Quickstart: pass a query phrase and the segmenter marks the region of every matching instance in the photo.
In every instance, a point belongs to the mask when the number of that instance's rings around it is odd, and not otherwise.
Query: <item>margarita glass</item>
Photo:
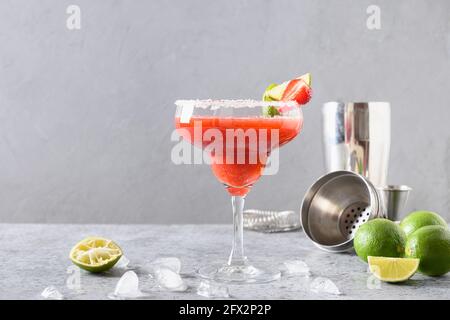
[[[245,197],[253,185],[260,177],[268,164],[269,157],[274,150],[295,138],[302,128],[303,118],[300,106],[294,101],[286,101],[224,100],[177,100],[176,105],[175,126],[180,136],[195,146],[203,149],[208,156],[213,173],[231,195],[233,215],[234,234],[231,252],[227,263],[202,267],[197,271],[201,277],[223,282],[248,283],[273,281],[281,276],[277,268],[251,265],[244,254],[243,239],[243,210]],[[267,111],[271,108],[277,108],[276,116],[272,116]]]

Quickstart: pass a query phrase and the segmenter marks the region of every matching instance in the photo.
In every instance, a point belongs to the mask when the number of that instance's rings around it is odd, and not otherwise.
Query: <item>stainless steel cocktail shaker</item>
[[[385,208],[376,187],[386,186],[390,146],[390,104],[385,102],[368,102],[354,103],[328,102],[323,105],[323,140],[326,169],[329,173],[318,179],[307,192],[303,200],[300,214],[303,228],[307,236],[321,249],[332,252],[342,252],[353,248],[353,238],[359,227],[370,219],[387,217]]]
[[[338,102],[329,102],[324,104],[322,111],[323,113],[323,140],[326,168],[327,172],[331,172],[341,170],[351,171],[360,174],[368,179],[376,186],[385,186],[387,180],[391,132],[390,127],[390,104],[386,102],[352,102],[348,103]]]

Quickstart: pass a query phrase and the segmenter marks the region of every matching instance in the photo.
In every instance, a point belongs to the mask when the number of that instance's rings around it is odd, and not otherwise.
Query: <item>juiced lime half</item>
[[[122,250],[116,243],[111,240],[99,237],[88,237],[77,243],[72,249],[69,256],[73,263],[83,269],[94,273],[105,271],[113,267],[122,256]]]
[[[412,258],[400,258],[382,257],[378,257],[368,256],[368,262],[370,270],[377,278],[383,281],[390,282],[400,282],[408,280],[417,271],[419,264],[420,260]]]

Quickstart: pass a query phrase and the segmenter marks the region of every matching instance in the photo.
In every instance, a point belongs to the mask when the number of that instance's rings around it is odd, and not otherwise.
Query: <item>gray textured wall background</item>
[[[302,135],[281,150],[280,172],[275,176],[263,177],[248,196],[247,208],[298,209],[302,196],[310,184],[323,173],[320,113],[321,103],[330,100],[384,100],[392,103],[392,146],[389,181],[414,187],[407,209],[427,208],[437,211],[450,219],[450,129],[450,1],[330,1],[258,1],[192,0],[112,1],[2,0],[0,4],[0,221],[7,222],[206,223],[231,221],[228,196],[206,166],[174,166],[170,160],[170,135],[173,129],[174,100],[178,98],[259,98],[267,83],[281,81],[309,71],[313,74],[314,99],[304,111],[305,125]],[[70,32],[66,27],[66,6],[78,4],[82,11],[82,29]],[[381,7],[382,28],[378,32],[366,29],[366,7],[375,3]]]

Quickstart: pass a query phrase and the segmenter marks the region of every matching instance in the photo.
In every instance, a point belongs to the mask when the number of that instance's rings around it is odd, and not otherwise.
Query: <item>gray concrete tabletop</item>
[[[149,299],[207,299],[196,294],[196,289],[201,280],[195,277],[195,269],[210,262],[225,261],[228,256],[231,244],[232,227],[228,225],[86,225],[0,224],[0,299],[42,299],[41,292],[48,286],[54,286],[68,299],[107,299],[124,270],[117,268],[102,274],[91,274],[74,267],[68,258],[71,247],[84,237],[91,235],[97,235],[113,239],[121,246],[126,257],[131,261],[130,265],[142,265],[159,257],[178,257],[182,263],[181,274],[189,289],[184,292],[172,292],[161,289],[149,275],[143,273],[139,274],[140,286]],[[251,261],[283,265],[283,261],[299,259],[306,262],[311,271],[310,277],[283,274],[280,280],[265,284],[228,285],[231,298],[238,299],[437,299],[450,299],[450,275],[439,277],[427,277],[417,273],[407,282],[400,284],[380,283],[368,273],[367,266],[351,253],[337,254],[320,251],[300,232],[267,234],[245,231],[246,254]],[[309,284],[318,277],[326,277],[333,281],[342,293],[341,295],[319,294],[311,291]]]

